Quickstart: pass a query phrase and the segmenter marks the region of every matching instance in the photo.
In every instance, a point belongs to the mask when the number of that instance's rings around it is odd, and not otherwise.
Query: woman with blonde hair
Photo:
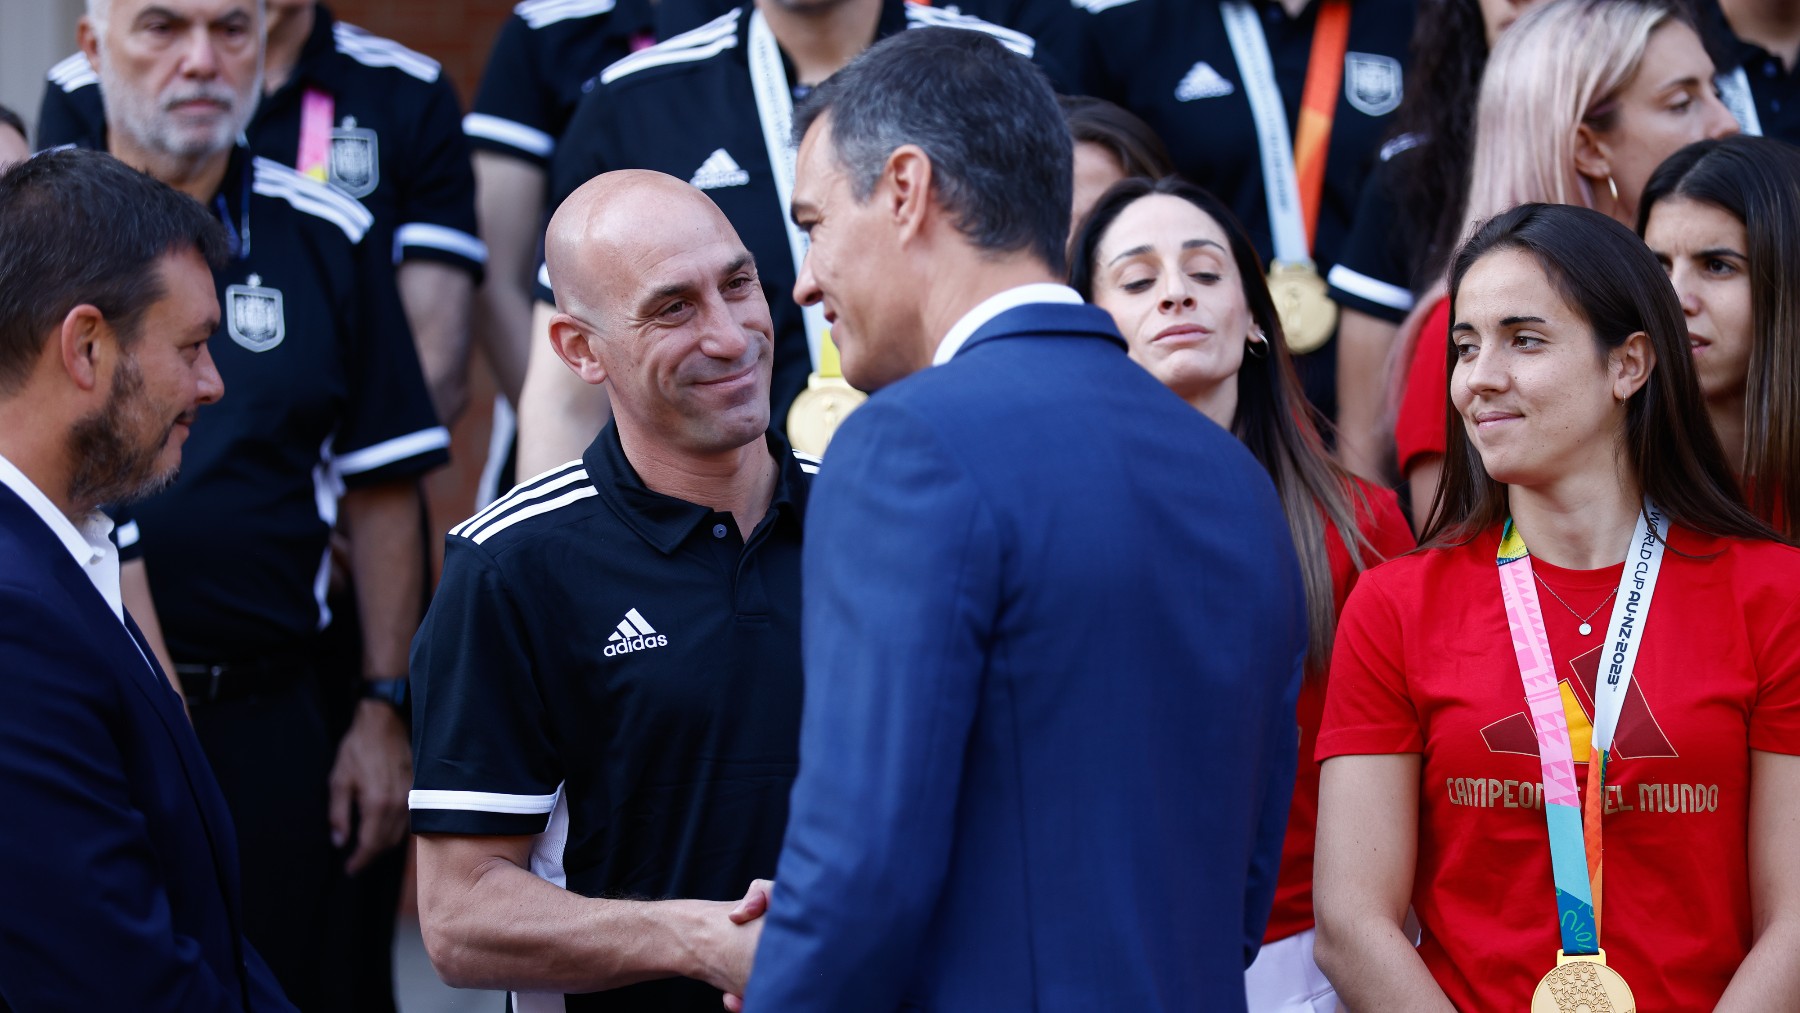
[[[1635,224],[1638,201],[1653,171],[1664,159],[1689,142],[1735,133],[1738,127],[1713,90],[1713,65],[1694,27],[1672,0],[1553,0],[1525,13],[1498,39],[1484,74],[1477,109],[1475,152],[1465,220],[1474,224],[1524,202],[1571,204],[1595,209],[1628,226]],[[1444,343],[1448,341],[1448,311],[1441,284],[1421,302],[1401,330],[1405,341],[1396,342],[1395,385],[1400,391],[1395,428],[1397,464],[1410,485],[1414,526],[1425,527],[1447,443],[1444,415],[1448,379]]]

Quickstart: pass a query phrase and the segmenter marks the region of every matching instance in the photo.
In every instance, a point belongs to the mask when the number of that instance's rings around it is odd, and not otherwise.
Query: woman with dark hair
[[[1467,229],[1505,209],[1533,200],[1571,204],[1598,209],[1628,226],[1635,222],[1643,188],[1657,165],[1687,143],[1737,132],[1736,122],[1718,98],[1713,83],[1714,68],[1680,0],[1550,0],[1525,13],[1496,44],[1483,79],[1477,109],[1476,140],[1469,190],[1463,209]],[[1448,337],[1448,311],[1441,282],[1434,285],[1402,327],[1394,352],[1390,389],[1397,390],[1394,434],[1399,470],[1409,483],[1415,524],[1422,531],[1445,451],[1442,421],[1447,381],[1439,343]]]
[[[1387,435],[1382,429],[1386,392],[1385,368],[1396,333],[1417,300],[1439,277],[1465,226],[1462,211],[1473,156],[1476,101],[1488,55],[1500,33],[1537,0],[1424,0],[1420,5],[1409,49],[1411,64],[1394,127],[1362,191],[1344,251],[1328,277],[1331,297],[1340,304],[1338,395],[1338,455],[1353,472],[1374,476],[1385,470]]]
[[[1684,313],[1693,360],[1709,418],[1753,511],[1792,541],[1800,538],[1800,284],[1791,273],[1800,260],[1800,151],[1771,139],[1743,136],[1688,145],[1662,164],[1645,187],[1637,228],[1668,273]]]
[[[1451,281],[1449,453],[1423,550],[1364,575],[1342,614],[1317,755],[1323,760],[1315,887],[1319,962],[1351,1009],[1571,1010],[1581,994],[1591,1010],[1790,1010],[1800,991],[1800,864],[1791,860],[1800,799],[1800,554],[1743,507],[1717,440],[1706,425],[1680,308],[1656,260],[1626,227],[1599,212],[1567,205],[1525,204],[1486,222],[1453,260]],[[1400,927],[1410,902],[1423,930],[1418,948]]]
[[[1113,103],[1095,97],[1062,95],[1057,98],[1073,139],[1074,178],[1071,225],[1071,238],[1098,197],[1114,184],[1126,178],[1160,178],[1173,172],[1171,159],[1161,138],[1139,117]]]
[[[1393,493],[1356,481],[1334,463],[1325,449],[1299,384],[1255,250],[1233,215],[1209,192],[1177,178],[1126,180],[1103,195],[1078,233],[1071,258],[1072,287],[1115,318],[1133,358],[1185,400],[1243,441],[1274,479],[1300,557],[1309,621],[1308,673],[1297,706],[1302,758],[1310,757],[1324,699],[1324,682],[1338,611],[1363,568],[1412,548],[1413,539]],[[1311,957],[1313,918],[1310,892],[1318,765],[1303,761],[1294,793],[1275,899],[1262,951],[1246,976],[1252,1013],[1331,1013],[1336,999]]]

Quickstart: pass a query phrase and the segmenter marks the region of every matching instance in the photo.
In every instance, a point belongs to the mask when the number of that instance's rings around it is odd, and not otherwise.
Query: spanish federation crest
[[[329,182],[356,199],[366,196],[376,188],[379,180],[378,153],[378,139],[375,131],[358,127],[355,117],[346,117],[341,126],[333,130],[328,171]]]
[[[1383,116],[1393,112],[1401,102],[1403,89],[1402,67],[1398,60],[1384,55],[1350,52],[1346,54],[1344,88],[1345,96],[1352,106],[1366,115]]]
[[[226,289],[227,329],[230,337],[242,347],[253,352],[266,352],[281,344],[285,336],[285,323],[282,293],[276,289],[263,286],[259,275],[251,274],[244,285],[232,285]]]

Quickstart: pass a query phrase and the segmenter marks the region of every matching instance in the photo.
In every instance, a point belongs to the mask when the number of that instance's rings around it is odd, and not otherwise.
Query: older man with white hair
[[[243,858],[244,927],[292,997],[305,1008],[347,1008],[348,1001],[325,992],[327,906],[339,881],[403,839],[410,764],[402,714],[407,644],[419,613],[422,575],[417,476],[444,460],[448,437],[432,410],[397,292],[389,249],[375,235],[369,210],[336,189],[236,145],[260,95],[265,10],[259,0],[91,0],[77,36],[102,85],[110,153],[199,200],[222,222],[230,241],[229,261],[213,275],[223,317],[210,345],[221,375],[238,397],[202,409],[181,476],[168,490],[136,506],[133,516],[166,644],[198,734],[230,805]],[[342,511],[365,641],[361,673],[365,691],[340,742],[333,732],[320,656],[322,633],[333,619],[324,602],[330,534]],[[126,596],[135,614],[147,617],[149,602]]]

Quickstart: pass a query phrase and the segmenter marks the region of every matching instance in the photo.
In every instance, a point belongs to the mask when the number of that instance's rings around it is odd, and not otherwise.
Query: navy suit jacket
[[[122,624],[63,543],[17,494],[0,484],[0,809],[6,824],[0,835],[0,1010],[292,1011],[270,972],[241,935],[235,831],[212,773],[179,702],[134,624]]]
[[[773,901],[746,996],[762,1011],[1244,1010],[1243,973],[1267,921],[1297,757],[1296,699],[1305,645],[1303,597],[1292,541],[1269,477],[1244,447],[1128,359],[1110,317],[1093,307],[1035,304],[1004,312],[977,331],[953,359],[879,391],[837,432],[811,496],[803,567],[805,691],[801,760]]]

